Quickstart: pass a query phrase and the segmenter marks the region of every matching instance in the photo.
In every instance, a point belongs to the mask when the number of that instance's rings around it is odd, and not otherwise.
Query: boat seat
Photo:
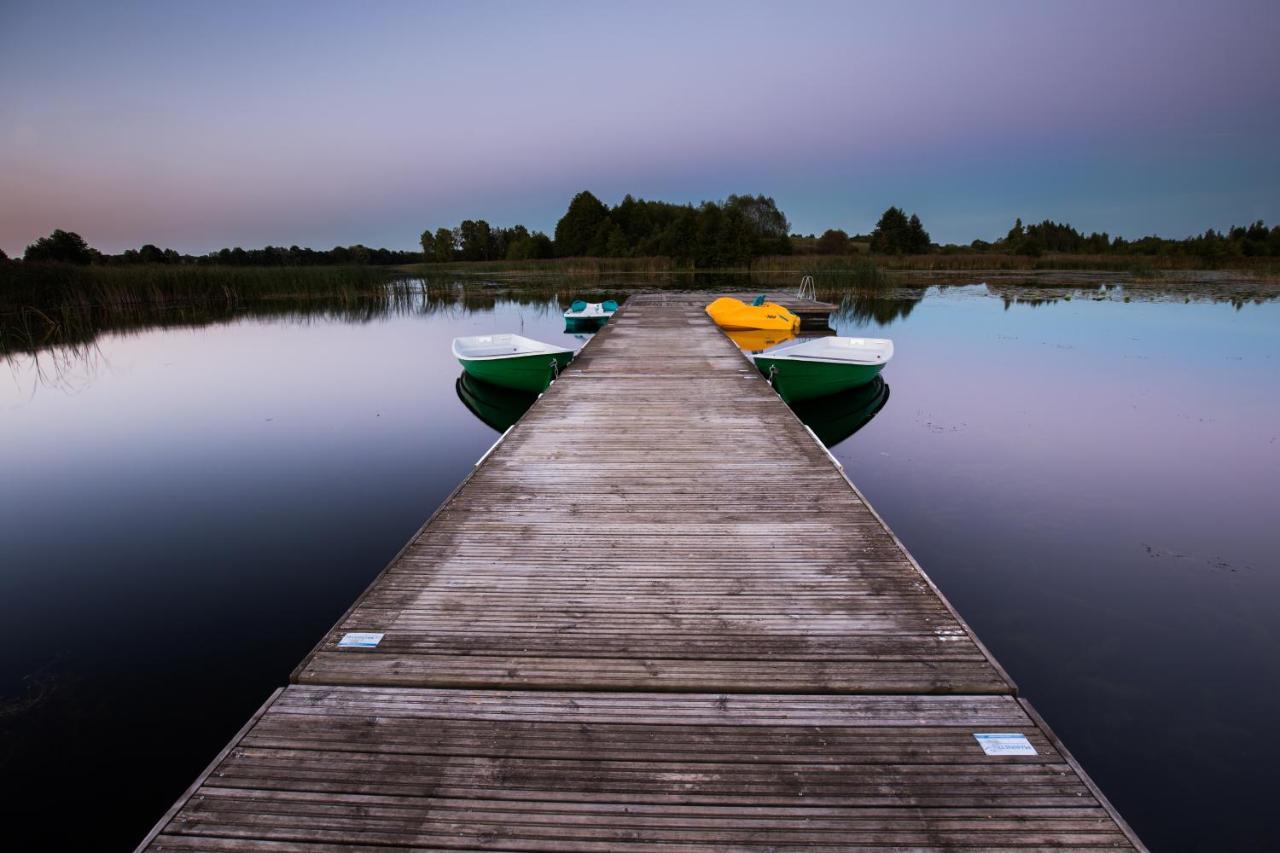
[[[466,350],[465,355],[470,358],[493,356],[506,355],[519,352],[519,348],[510,344],[504,345],[493,345],[481,347],[473,347]]]

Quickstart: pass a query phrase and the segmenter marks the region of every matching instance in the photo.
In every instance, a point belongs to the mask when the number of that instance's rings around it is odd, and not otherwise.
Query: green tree
[[[531,234],[529,240],[528,258],[533,259],[548,259],[554,257],[554,250],[552,239],[545,233],[538,231]]]
[[[630,248],[623,230],[616,223],[611,223],[610,229],[608,233],[605,245],[604,255],[608,257],[627,257],[630,253]]]
[[[441,227],[436,230],[434,246],[435,260],[441,262],[448,262],[454,259],[456,243],[455,235],[452,229]]]
[[[757,222],[748,218],[747,214],[741,208],[725,206],[719,228],[718,264],[725,266],[748,266],[752,257],[759,253],[775,253],[761,248],[769,244],[760,235]]]
[[[611,236],[615,230],[620,230],[608,217],[600,221],[584,254],[595,257],[602,257],[607,256],[608,243]]]
[[[91,263],[96,254],[79,234],[58,229],[47,236],[26,247],[23,260],[39,262],[59,262],[85,265]]]
[[[698,233],[698,216],[691,207],[680,207],[672,220],[659,236],[656,246],[657,253],[670,257],[678,263],[693,263],[696,252]]]
[[[1014,226],[1010,229],[1005,238],[1005,242],[1011,245],[1016,243],[1025,236],[1025,231],[1020,217],[1016,219]]]
[[[461,259],[465,261],[476,261],[492,259],[492,235],[490,225],[484,220],[465,220],[459,225],[458,236],[459,248]]]
[[[829,255],[846,254],[849,249],[849,235],[841,229],[828,229],[816,241],[815,250],[818,254]]]
[[[1268,255],[1269,250],[1268,242],[1270,234],[1263,220],[1257,220],[1246,229],[1241,249],[1243,255],[1251,257]]]
[[[565,257],[581,256],[588,254],[599,232],[602,222],[608,219],[609,212],[605,205],[588,191],[581,191],[572,199],[565,214],[557,223],[554,234],[555,251],[558,256]]]
[[[928,252],[931,242],[929,234],[925,231],[919,218],[916,214],[912,214],[909,221],[909,241],[906,251],[910,253],[919,254]]]
[[[1013,254],[1031,257],[1038,257],[1043,253],[1044,249],[1040,241],[1035,237],[1028,235],[1024,235],[1011,243],[1007,243],[1007,250]]]
[[[505,256],[506,260],[525,260],[530,258],[530,254],[532,250],[532,237],[525,237],[527,238],[513,240],[508,243],[506,254]]]
[[[791,250],[789,235],[790,225],[785,216],[778,208],[773,198],[762,195],[731,195],[724,201],[724,209],[739,213],[748,224],[748,228],[752,238],[752,254],[788,254]]]
[[[878,254],[901,254],[909,251],[912,244],[911,227],[905,212],[897,207],[891,207],[884,212],[871,236],[871,252]]]
[[[509,228],[497,228],[493,230],[493,241],[491,257],[495,259],[510,258],[511,246],[527,242],[530,236],[527,228],[519,224]]]
[[[428,262],[436,260],[436,236],[434,232],[429,229],[423,231],[420,237],[420,243],[424,258]]]
[[[0,262],[8,261],[8,257],[6,253],[0,248]]]
[[[165,252],[152,244],[145,244],[138,252],[138,262],[146,264],[162,264],[167,262]]]

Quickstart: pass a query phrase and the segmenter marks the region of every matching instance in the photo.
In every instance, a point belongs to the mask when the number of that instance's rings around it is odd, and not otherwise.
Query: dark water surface
[[[0,808],[6,838],[32,837],[81,849],[126,849],[139,840],[495,440],[496,432],[468,409],[460,395],[448,341],[456,335],[514,330],[542,340],[568,343],[555,299],[501,300],[464,304],[446,300],[385,311],[245,317],[202,327],[103,332],[89,345],[11,356],[0,374],[0,763]],[[851,476],[1152,849],[1261,849],[1280,846],[1271,811],[1280,698],[1280,305],[1082,294],[1042,304],[1018,304],[969,286],[851,302],[834,323],[841,333],[893,337],[897,355],[883,375],[891,392],[849,403],[849,418],[872,420],[833,448]]]

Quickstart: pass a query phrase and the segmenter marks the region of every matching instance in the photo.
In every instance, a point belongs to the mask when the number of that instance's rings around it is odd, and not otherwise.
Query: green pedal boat
[[[497,334],[454,338],[452,344],[453,354],[467,373],[483,381],[508,388],[539,393],[545,390],[550,383],[569,363],[575,355],[573,350],[545,343],[514,334]]]
[[[821,397],[864,385],[874,380],[893,355],[893,341],[884,339],[825,337],[788,342],[754,356],[755,364],[786,402]]]
[[[574,300],[569,309],[564,312],[566,331],[576,331],[595,330],[601,328],[613,315],[618,309],[618,303],[614,300],[607,300],[602,303],[588,303],[583,300]]]

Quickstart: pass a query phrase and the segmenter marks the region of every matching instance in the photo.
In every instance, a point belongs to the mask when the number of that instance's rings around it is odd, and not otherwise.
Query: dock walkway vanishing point
[[[504,850],[1141,847],[1140,843],[829,455],[703,311],[707,295],[653,294],[634,297],[475,469],[162,820],[139,850],[319,850],[457,848]],[[347,634],[382,634],[375,648],[340,646]]]

